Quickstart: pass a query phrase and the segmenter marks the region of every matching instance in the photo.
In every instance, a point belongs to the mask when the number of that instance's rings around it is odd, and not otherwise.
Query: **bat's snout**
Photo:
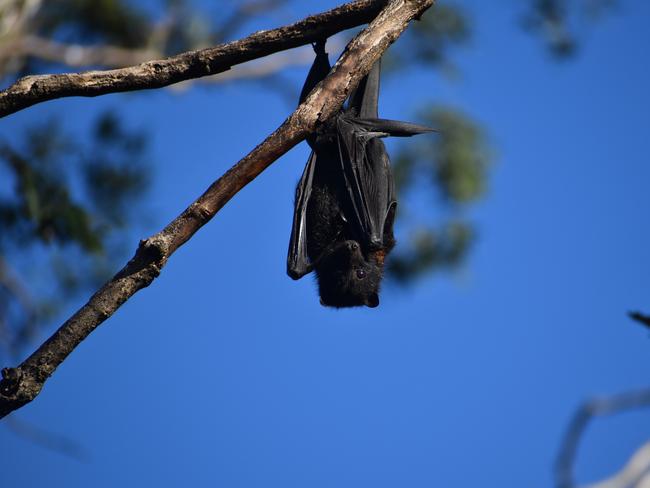
[[[346,247],[348,250],[349,251],[353,253],[359,250],[360,246],[359,245],[356,241],[350,240],[351,241],[346,241]]]

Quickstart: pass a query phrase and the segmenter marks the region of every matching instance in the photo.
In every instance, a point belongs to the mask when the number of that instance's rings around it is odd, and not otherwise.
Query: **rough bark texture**
[[[149,61],[135,66],[102,71],[28,76],[21,79],[0,93],[0,118],[39,103],[63,97],[80,96],[91,97],[119,92],[159,88],[183,81],[216,74],[227,70],[233,66],[277,52],[300,46],[368,22],[387,4],[387,0],[357,0],[326,12],[308,17],[294,24],[270,30],[257,32],[243,39],[205,49],[183,53],[166,59]]]
[[[433,4],[433,0],[392,0],[369,26],[352,40],[328,77],[315,87],[307,99],[273,133],[215,182],[194,202],[160,232],[141,242],[133,258],[78,311],[71,317],[42,345],[18,367],[3,369],[3,379],[0,383],[0,418],[29,402],[37,396],[48,378],[73,350],[98,326],[109,317],[127,300],[138,291],[148,286],[157,277],[171,255],[205,224],[241,189],[278,158],[315,130],[316,126],[336,114],[350,92],[389,46],[401,33],[412,19],[418,17]]]

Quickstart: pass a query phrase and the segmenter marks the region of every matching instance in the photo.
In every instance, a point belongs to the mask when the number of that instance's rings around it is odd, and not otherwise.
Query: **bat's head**
[[[377,307],[379,303],[378,293],[382,275],[382,267],[374,260],[368,261],[364,256],[358,242],[353,240],[342,241],[327,257],[322,259],[316,268],[317,277],[322,305],[337,308],[359,306]]]

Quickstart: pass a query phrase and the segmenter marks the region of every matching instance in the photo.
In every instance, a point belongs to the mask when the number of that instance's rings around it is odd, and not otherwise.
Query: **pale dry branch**
[[[630,458],[626,465],[617,473],[613,476],[603,481],[588,486],[587,488],[650,488],[650,441],[640,447]]]
[[[141,46],[131,48],[108,45],[89,45],[61,42],[32,33],[36,29],[32,21],[36,17],[42,2],[38,0],[26,0],[22,1],[10,1],[5,5],[0,6],[0,66],[8,69],[0,69],[0,75],[15,69],[28,57],[65,65],[72,68],[99,67],[106,69],[130,66],[143,63],[150,60],[164,57],[166,45],[174,29],[182,23],[182,14],[176,5],[171,4],[161,21],[152,26],[151,33]],[[227,37],[253,16],[262,14],[283,4],[287,0],[254,0],[237,2],[232,13],[218,28],[218,38],[222,39]],[[205,40],[192,48],[206,48],[210,45]]]
[[[80,44],[67,44],[36,36],[27,35],[0,46],[0,64],[10,57],[26,57],[31,56],[73,67],[101,66],[115,68],[138,64],[160,56],[161,52],[158,48],[150,47],[138,49],[106,45],[88,47]],[[257,79],[270,76],[286,68],[310,64],[313,57],[311,48],[304,46],[296,52],[281,52],[247,63],[233,66],[233,68],[217,74],[196,79],[191,79],[174,84],[168,87],[177,92],[184,91],[198,82],[202,84],[217,84],[245,79]],[[330,41],[328,44],[330,49],[335,51],[340,47],[339,43]]]
[[[24,31],[24,26],[29,23],[30,19],[33,18],[40,8],[43,0],[7,0],[0,5],[0,38]]]
[[[317,85],[304,102],[273,133],[216,181],[195,201],[160,232],[140,242],[133,259],[99,290],[43,344],[18,367],[2,369],[3,378],[0,382],[0,418],[30,402],[39,394],[46,381],[73,350],[93,331],[138,291],[150,285],[159,274],[173,253],[185,243],[223,207],[234,195],[272,163],[315,130],[317,126],[336,114],[351,91],[401,33],[412,19],[417,18],[432,5],[434,0],[391,0],[373,21],[349,43],[346,50],[325,79]],[[326,36],[318,25],[312,25],[312,30]],[[350,21],[340,18],[338,26]],[[369,2],[353,2],[348,7]],[[337,11],[342,12],[347,7],[341,6]],[[349,15],[357,18],[359,13]]]
[[[621,394],[589,401],[582,405],[575,413],[566,431],[556,462],[555,472],[556,488],[573,488],[577,486],[573,474],[579,443],[589,422],[595,417],[613,414],[637,408],[650,407],[650,389]]]

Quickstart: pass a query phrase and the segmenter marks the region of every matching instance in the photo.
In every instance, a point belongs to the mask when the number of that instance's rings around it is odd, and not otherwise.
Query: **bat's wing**
[[[393,179],[389,159],[380,137],[393,136],[405,137],[433,131],[429,128],[404,122],[380,119],[364,119],[348,118],[344,115],[337,120],[337,138],[339,146],[340,164],[351,205],[352,214],[351,219],[357,231],[358,239],[372,249],[380,249],[384,243],[384,229],[393,225],[386,220],[393,218],[396,204]]]
[[[296,281],[313,270],[309,260],[307,250],[307,208],[312,190],[312,186],[317,156],[315,152],[312,152],[298,185],[296,191],[294,207],[294,214],[287,260],[287,274]]]
[[[348,220],[356,232],[356,239],[367,247],[378,249],[383,246],[383,234],[384,224],[389,208],[396,203],[393,185],[393,179],[389,161],[382,141],[357,124],[354,120],[342,116],[337,121],[337,136],[340,157],[339,162],[350,205],[350,213]]]
[[[377,118],[379,89],[380,65],[378,61],[351,95],[347,109],[337,120],[337,138],[339,149],[341,167],[351,208],[351,221],[358,234],[357,238],[371,249],[381,249],[384,245],[384,231],[391,231],[396,207],[396,199],[390,163],[381,137],[392,136],[404,137],[432,131],[430,128],[405,122]]]
[[[293,221],[287,260],[287,274],[296,281],[313,270],[307,252],[307,208],[311,194],[317,155],[312,151],[296,190]],[[301,91],[299,103],[303,102],[318,83],[324,79],[331,69],[327,53],[325,51],[325,40],[320,40],[313,45],[316,56]]]

